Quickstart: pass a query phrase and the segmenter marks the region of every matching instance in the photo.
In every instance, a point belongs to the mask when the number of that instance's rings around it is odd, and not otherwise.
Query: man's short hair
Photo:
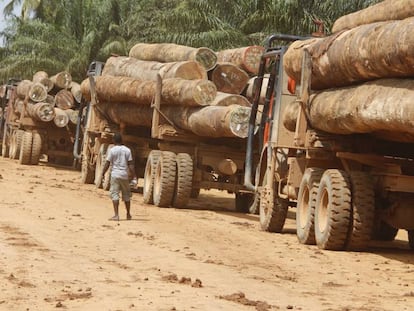
[[[120,133],[115,133],[113,137],[113,142],[116,144],[122,144],[122,137]]]

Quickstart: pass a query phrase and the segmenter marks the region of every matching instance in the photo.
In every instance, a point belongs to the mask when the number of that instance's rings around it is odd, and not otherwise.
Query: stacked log
[[[250,46],[246,47],[219,51],[217,54],[217,62],[228,62],[232,63],[236,65],[240,68],[251,74],[257,74],[259,69],[260,59],[264,51],[264,47],[260,46]]]
[[[74,124],[77,122],[78,104],[81,100],[80,85],[72,80],[71,75],[67,72],[63,71],[56,74],[50,78],[48,74],[44,71],[38,71],[33,76],[33,80],[23,80],[17,85],[16,90],[17,98],[12,104],[14,112],[20,117],[27,117],[36,122],[50,122],[53,120],[56,127],[66,127],[69,123]]]
[[[248,82],[250,77],[246,72],[235,65],[231,63],[218,63],[214,69],[210,72],[209,77],[212,82],[216,85],[218,91],[226,93],[235,94],[241,94],[245,88]]]
[[[312,72],[311,81],[312,89],[316,90],[309,105],[310,122],[314,128],[331,133],[343,134],[360,133],[369,133],[382,136],[383,139],[398,141],[414,141],[413,124],[413,108],[408,103],[414,101],[413,87],[414,83],[414,36],[411,31],[414,25],[414,16],[405,19],[368,23],[375,16],[381,16],[381,20],[400,17],[411,16],[412,1],[393,1],[393,6],[388,5],[387,12],[379,10],[387,5],[389,1],[384,2],[356,13],[365,24],[346,30],[342,30],[326,38],[317,38],[294,42],[289,48],[284,57],[284,68],[288,75],[298,82],[300,81],[302,57],[304,49],[308,50],[312,59]],[[294,130],[293,121],[296,107],[292,107],[286,113],[284,123],[290,130]]]

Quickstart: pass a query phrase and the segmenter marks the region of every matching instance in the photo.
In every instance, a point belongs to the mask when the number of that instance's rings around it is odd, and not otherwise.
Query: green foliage
[[[127,55],[130,48],[138,42],[170,42],[197,47],[204,46],[217,50],[254,44],[262,44],[264,39],[272,33],[283,33],[301,35],[308,35],[318,29],[314,21],[323,21],[327,34],[334,21],[338,17],[363,8],[380,0],[190,0],[10,0],[4,12],[8,17],[8,27],[1,33],[5,46],[0,48],[0,81],[11,77],[29,78],[38,70],[44,70],[51,74],[67,69],[77,81],[84,79],[89,63],[93,60],[105,61],[111,54]],[[22,5],[22,12],[20,17],[12,17],[13,8],[17,5]]]

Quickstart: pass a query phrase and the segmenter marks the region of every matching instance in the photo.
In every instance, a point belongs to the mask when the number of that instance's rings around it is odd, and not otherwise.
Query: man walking
[[[108,220],[119,221],[119,209],[120,191],[122,194],[122,199],[125,204],[127,214],[126,215],[127,220],[131,220],[130,207],[131,192],[130,188],[129,177],[136,179],[133,161],[132,158],[131,150],[122,143],[122,138],[121,134],[117,133],[113,136],[114,147],[108,152],[106,161],[103,170],[103,177],[111,164],[112,165],[110,187],[110,196],[112,200],[114,211],[114,216]]]

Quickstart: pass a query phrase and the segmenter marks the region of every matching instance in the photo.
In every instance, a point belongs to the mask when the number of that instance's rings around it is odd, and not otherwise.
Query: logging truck
[[[143,202],[162,207],[185,207],[191,197],[196,198],[201,189],[220,189],[235,194],[235,206],[237,211],[246,211],[248,207],[247,203],[254,195],[243,186],[243,176],[245,152],[245,144],[243,139],[230,137],[213,137],[198,135],[182,128],[188,126],[198,133],[205,133],[204,123],[191,124],[179,119],[180,113],[175,113],[177,105],[170,99],[169,108],[162,99],[162,87],[170,88],[168,83],[182,83],[177,80],[166,82],[157,74],[156,81],[139,81],[124,77],[117,77],[102,75],[105,67],[116,61],[123,61],[121,57],[117,60],[109,59],[106,63],[92,62],[89,68],[87,81],[82,82],[82,89],[86,85],[88,94],[83,93],[88,100],[82,113],[81,124],[76,136],[82,138],[80,155],[81,163],[81,178],[83,183],[95,184],[97,188],[110,189],[110,169],[103,178],[102,171],[107,153],[112,147],[112,139],[114,132],[122,133],[123,143],[132,150],[137,178],[143,178]],[[156,84],[155,97],[152,104],[142,104],[147,96],[138,103],[136,99],[130,97],[126,103],[106,102],[102,99],[110,90],[103,86],[108,80],[117,83],[127,81],[128,86],[140,83],[138,87],[134,86],[133,94],[142,93]],[[197,120],[208,123],[210,120],[203,115],[204,110],[211,117],[217,110],[231,112],[231,107],[221,107],[209,106],[204,108],[186,107],[182,110],[183,114],[190,113]],[[208,80],[195,81],[201,90]],[[210,127],[212,131],[220,130],[222,124]],[[122,87],[117,87],[116,92]],[[101,97],[97,96],[98,90]]]
[[[303,244],[316,244],[319,248],[329,250],[365,250],[372,239],[392,241],[400,228],[408,231],[409,248],[414,249],[414,149],[412,143],[389,140],[385,137],[366,133],[336,134],[316,129],[330,122],[338,122],[336,111],[318,123],[313,122],[317,101],[311,88],[312,82],[313,60],[306,50],[303,55],[301,77],[296,86],[292,79],[288,78],[282,63],[288,46],[276,46],[277,42],[299,40],[293,36],[275,35],[268,38],[265,52],[262,56],[259,73],[255,81],[247,144],[244,181],[247,189],[255,193],[255,202],[251,209],[259,208],[261,230],[282,233],[289,206],[296,209],[296,232],[299,242]],[[266,69],[269,63],[273,64],[265,94],[265,101],[260,101]],[[293,121],[290,127],[286,125],[286,115],[293,115],[289,111],[292,106],[296,107]],[[256,115],[260,110],[263,115],[257,132]],[[259,146],[260,160],[256,162],[253,155],[257,150],[255,146]],[[330,106],[330,96],[321,105],[326,108]],[[351,106],[351,102],[345,103],[345,107]]]
[[[56,117],[54,105],[48,102],[32,102],[28,96],[25,98],[19,98],[17,90],[25,80],[10,79],[7,84],[3,86],[4,90],[1,100],[2,113],[1,118],[2,156],[18,160],[20,164],[29,165],[37,165],[42,156],[47,156],[47,161],[51,163],[55,163],[67,165],[72,165],[74,160],[73,155],[73,139],[75,131],[75,125],[68,125],[64,127],[58,127],[53,121]],[[43,87],[34,84],[34,88],[38,87],[44,91]],[[33,98],[39,94],[34,91]],[[70,118],[65,114],[63,119]],[[61,117],[58,122],[63,122]]]

